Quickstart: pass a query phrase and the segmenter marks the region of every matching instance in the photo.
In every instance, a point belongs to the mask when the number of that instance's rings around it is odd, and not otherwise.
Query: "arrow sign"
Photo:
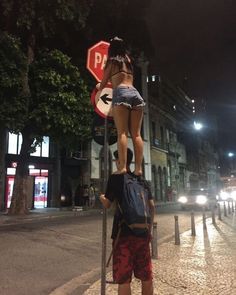
[[[110,84],[109,84],[101,91],[99,91],[95,88],[92,93],[91,96],[91,100],[94,107],[95,112],[104,118],[112,119],[113,115],[112,114],[112,88]]]
[[[106,93],[99,98],[100,99],[106,104],[109,104],[107,103],[113,101],[111,100],[113,99],[108,96],[110,95]]]

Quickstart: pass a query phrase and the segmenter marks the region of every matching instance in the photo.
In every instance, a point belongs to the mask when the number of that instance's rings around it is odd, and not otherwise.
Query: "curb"
[[[93,279],[100,274],[100,268],[97,268],[80,276],[74,278],[69,281],[63,285],[53,290],[49,295],[70,295],[79,288],[81,289],[79,290],[83,292],[89,289]],[[76,294],[84,294],[82,293],[76,292],[78,293]],[[85,290],[80,290],[83,288]]]
[[[67,217],[71,217],[88,216],[97,215],[101,214],[101,210],[99,208],[98,210],[90,211],[56,211],[55,214],[46,212],[44,213],[32,213],[28,215],[24,216],[21,217],[17,216],[0,215],[0,226],[8,226],[17,224],[21,224],[28,223],[34,221],[45,220],[49,220],[59,218]]]

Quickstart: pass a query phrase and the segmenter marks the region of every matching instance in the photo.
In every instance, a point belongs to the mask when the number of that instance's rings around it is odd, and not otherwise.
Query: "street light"
[[[200,122],[198,122],[194,121],[193,125],[195,130],[199,131],[200,130],[203,128],[203,124]]]
[[[229,164],[230,174],[234,174],[235,170],[234,172],[235,168],[234,170],[235,166],[235,153],[231,151],[230,153],[229,151],[227,155],[229,159]]]
[[[203,184],[200,175],[199,168],[201,164],[200,156],[199,156],[201,144],[202,142],[202,138],[201,136],[203,125],[200,121],[194,121],[193,124],[193,129],[197,132],[194,132],[194,137],[196,137],[197,155],[193,155],[196,157],[197,161],[198,171],[195,171],[195,172],[197,175],[198,181],[198,185],[203,185],[205,186],[205,183]]]

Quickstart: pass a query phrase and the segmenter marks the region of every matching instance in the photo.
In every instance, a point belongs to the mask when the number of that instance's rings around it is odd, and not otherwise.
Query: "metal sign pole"
[[[100,41],[90,48],[88,49],[87,60],[87,68],[92,74],[98,82],[102,80],[103,74],[103,68],[105,64],[107,57],[109,44],[108,42]],[[96,101],[94,96],[93,102],[96,112],[103,117],[104,113],[107,109],[107,114],[105,114],[104,139],[104,176],[103,191],[105,192],[107,184],[108,178],[108,129],[107,116],[109,116],[109,109],[111,105],[107,103],[110,102],[111,104],[111,98],[108,97],[108,93]],[[101,268],[102,266],[101,273],[101,295],[105,295],[106,290],[106,254],[107,232],[107,212],[105,208],[103,210],[102,240],[102,255]],[[99,61],[95,58],[98,54],[100,58]],[[98,108],[98,104],[100,105]]]
[[[103,208],[103,215],[102,234],[102,257],[101,276],[101,295],[105,295],[106,293],[106,259],[107,229],[107,212],[106,208]],[[107,117],[105,118],[104,135],[104,176],[103,191],[105,192],[107,184],[108,178],[108,128]]]

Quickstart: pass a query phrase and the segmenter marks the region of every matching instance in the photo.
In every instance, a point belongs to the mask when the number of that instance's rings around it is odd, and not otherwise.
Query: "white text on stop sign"
[[[94,67],[95,68],[100,67],[102,70],[105,66],[105,64],[107,60],[107,55],[102,55],[101,53],[97,52],[95,52]]]

